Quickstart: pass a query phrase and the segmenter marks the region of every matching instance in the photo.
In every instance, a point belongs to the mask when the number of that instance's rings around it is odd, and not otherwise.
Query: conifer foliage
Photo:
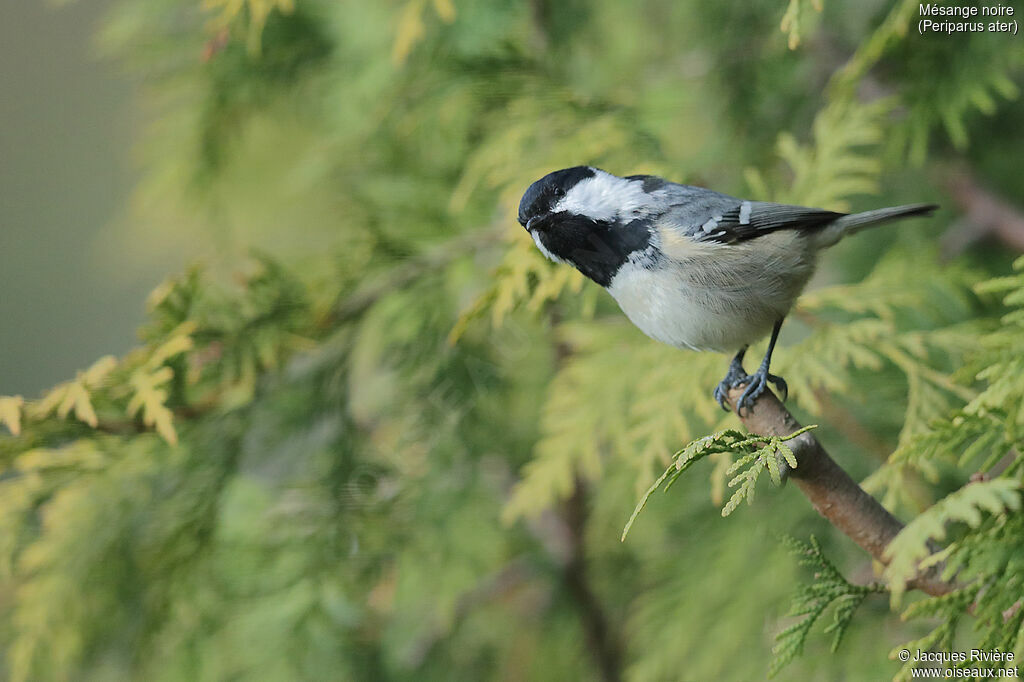
[[[94,363],[38,397],[0,397],[0,675],[10,680],[243,680],[712,679],[909,679],[911,667],[890,659],[900,648],[1010,650],[1024,659],[1024,512],[1024,261],[987,242],[943,262],[937,237],[964,209],[942,197],[944,173],[970,172],[1008,197],[1024,195],[1024,177],[1005,169],[1024,152],[1019,91],[1024,42],[998,34],[918,36],[915,2],[702,1],[578,2],[452,0],[340,3],[323,0],[131,0],[113,6],[99,39],[138,79],[148,123],[138,144],[143,165],[125,236],[139,252],[185,243],[205,258],[155,288],[136,350]],[[749,196],[840,210],[934,199],[945,205],[939,218],[861,234],[832,250],[786,327],[775,366],[791,386],[790,406],[839,460],[906,523],[879,570],[785,486],[773,487],[796,462],[785,439],[744,433],[709,397],[728,359],[662,347],[640,335],[596,286],[542,258],[513,217],[521,190],[546,171],[588,162],[621,174],[648,172]],[[955,591],[926,599],[907,582],[928,565],[939,565]]]

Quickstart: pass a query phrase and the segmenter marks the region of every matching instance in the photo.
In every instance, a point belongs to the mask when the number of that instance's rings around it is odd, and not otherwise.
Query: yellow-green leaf
[[[96,361],[86,370],[80,373],[79,379],[85,386],[92,387],[97,387],[117,365],[117,359],[111,355],[107,355],[102,357]]]
[[[68,384],[64,394],[64,398],[57,410],[57,415],[65,419],[72,410],[77,419],[95,428],[99,421],[91,403],[89,394],[82,381],[76,381]]]
[[[129,381],[135,392],[127,407],[128,416],[134,416],[141,411],[144,425],[152,428],[171,445],[176,445],[178,441],[177,434],[173,424],[173,413],[166,407],[167,393],[161,386],[171,380],[174,372],[168,367],[162,367],[153,372],[149,372],[144,369],[135,370]]]
[[[159,366],[172,357],[192,349],[195,345],[190,335],[195,331],[196,325],[194,321],[185,321],[170,334],[168,339],[155,349],[147,362],[146,367],[153,369]]]
[[[21,410],[25,400],[20,396],[0,396],[0,424],[5,424],[12,434],[16,436],[20,434],[21,428]]]

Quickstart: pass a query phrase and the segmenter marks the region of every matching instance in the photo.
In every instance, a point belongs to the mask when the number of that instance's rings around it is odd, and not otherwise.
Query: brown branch
[[[820,406],[822,416],[828,423],[853,444],[883,461],[887,459],[893,448],[863,425],[853,413],[839,404],[823,389],[816,389],[814,394]]]
[[[886,563],[883,553],[890,542],[903,529],[903,524],[857,484],[827,453],[812,433],[807,432],[788,442],[796,457],[799,466],[789,472],[789,476],[818,512],[879,562]],[[739,418],[750,433],[780,436],[787,436],[800,429],[800,425],[772,392],[766,390],[751,409],[745,411]],[[909,583],[908,587],[921,590],[934,596],[950,593],[957,585],[940,579],[941,567],[936,566],[921,574]],[[729,401],[732,406],[742,393],[744,386],[730,392]]]
[[[622,678],[622,657],[623,647],[601,601],[593,589],[590,580],[585,542],[586,528],[589,514],[587,484],[580,476],[576,476],[573,495],[558,506],[534,519],[527,519],[527,529],[538,540],[555,563],[561,578],[557,587],[564,590],[577,614],[585,643],[585,652],[589,655],[598,674],[594,677],[605,682],[619,682]]]
[[[558,586],[564,590],[577,614],[585,643],[585,653],[589,655],[597,672],[595,678],[607,682],[618,682],[623,679],[622,658],[624,647],[604,606],[591,584],[586,546],[586,530],[589,519],[588,483],[578,473],[574,479],[573,494],[559,505],[535,518],[526,518],[526,526],[530,533],[544,548],[555,564],[561,579]],[[555,332],[552,350],[556,369],[564,368],[574,353],[574,349]],[[557,329],[562,319],[562,311],[557,303],[547,308],[547,317],[552,329]]]
[[[430,652],[454,627],[451,623],[461,623],[475,609],[488,603],[505,599],[535,577],[535,572],[526,556],[520,556],[511,560],[496,572],[487,576],[479,583],[461,595],[456,602],[450,620],[439,620],[413,643],[405,660],[412,668],[418,668],[428,656]]]
[[[1024,251],[1024,214],[1016,207],[981,185],[969,171],[957,172],[945,182],[951,197],[964,214],[963,218],[952,226],[942,238],[942,249],[945,256],[950,257],[957,255],[974,242],[991,236],[1016,251]]]
[[[325,322],[326,325],[335,325],[344,323],[358,318],[383,297],[411,284],[421,277],[441,270],[454,261],[471,253],[501,245],[501,230],[497,227],[467,233],[454,238],[442,245],[411,258],[403,264],[390,270],[383,278],[365,285],[336,304],[331,314]]]
[[[534,42],[534,48],[539,52],[544,52],[548,49],[550,42],[550,38],[547,27],[547,22],[550,12],[550,8],[549,3],[545,0],[531,0],[529,4],[531,24],[533,28]]]
[[[566,526],[568,550],[563,572],[565,584],[577,607],[589,652],[604,682],[619,682],[622,678],[621,647],[613,633],[611,625],[602,604],[590,585],[585,550],[585,530],[588,516],[586,483],[577,476],[574,494],[563,504],[562,517]]]

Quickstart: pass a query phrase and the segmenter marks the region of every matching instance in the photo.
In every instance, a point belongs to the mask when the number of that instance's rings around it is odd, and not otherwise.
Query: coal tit
[[[747,385],[736,405],[737,413],[752,405],[770,381],[786,398],[786,381],[768,371],[781,324],[814,271],[818,252],[860,229],[897,219],[930,214],[936,205],[914,204],[850,214],[797,206],[740,199],[699,187],[676,184],[652,175],[617,176],[586,165],[554,171],[532,184],[522,197],[517,217],[546,258],[573,266],[609,292],[632,322],[651,338],[673,346],[700,351],[735,352],[726,375],[712,394],[724,409],[729,389]],[[771,333],[766,353],[756,373],[747,375],[741,364],[749,344]]]

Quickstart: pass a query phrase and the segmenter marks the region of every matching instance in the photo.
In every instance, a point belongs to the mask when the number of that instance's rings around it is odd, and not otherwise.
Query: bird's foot
[[[745,371],[740,364],[734,362],[730,367],[725,377],[714,390],[713,397],[719,404],[724,411],[730,411],[727,402],[728,396],[731,389],[736,388],[751,381],[751,377],[747,375]]]
[[[767,367],[762,366],[752,375],[748,377],[748,385],[736,403],[737,414],[741,413],[744,408],[749,408],[766,389],[768,383],[773,384],[779,392],[784,402],[788,396],[788,386],[783,378],[769,373]]]

